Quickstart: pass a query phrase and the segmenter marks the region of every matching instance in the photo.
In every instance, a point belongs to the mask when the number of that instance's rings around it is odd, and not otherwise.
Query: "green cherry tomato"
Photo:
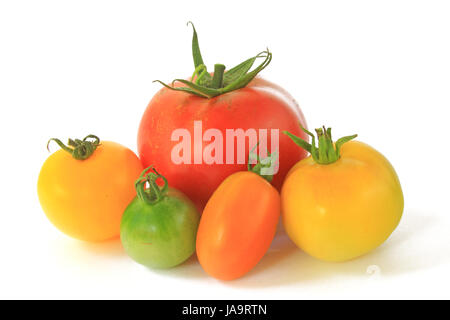
[[[168,187],[167,180],[153,168],[149,167],[143,171],[140,177],[136,182],[137,197],[129,204],[124,213],[121,222],[120,235],[123,246],[128,255],[137,262],[151,268],[170,268],[180,264],[186,260],[195,252],[196,242],[196,235],[200,216],[194,204],[180,191]],[[160,188],[155,181],[161,178],[164,182],[164,186]],[[144,188],[148,182],[149,188]]]

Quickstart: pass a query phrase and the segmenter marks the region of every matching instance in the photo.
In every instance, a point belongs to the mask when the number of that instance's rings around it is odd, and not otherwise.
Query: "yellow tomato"
[[[57,143],[66,150],[59,150],[52,154],[45,162],[40,172],[38,180],[38,194],[41,205],[48,218],[59,230],[72,237],[87,241],[101,241],[120,236],[120,223],[123,212],[129,203],[136,195],[134,184],[143,168],[137,156],[129,149],[115,142],[103,141],[98,145],[99,140],[93,143],[86,139],[82,141],[76,139],[72,147],[65,147],[58,139]],[[74,148],[78,147],[78,156],[72,155]]]
[[[368,145],[361,142],[351,141],[355,136],[350,137],[335,147],[331,140],[331,131],[318,129],[319,139],[319,148],[312,147],[309,151],[316,155],[298,162],[289,172],[282,188],[281,196],[282,202],[282,219],[286,232],[297,246],[312,256],[325,261],[347,261],[369,252],[384,242],[396,228],[401,218],[404,204],[402,191],[399,180],[393,167],[383,155]],[[320,161],[319,153],[326,156],[329,151],[338,153],[333,155],[331,161]],[[305,146],[297,140],[291,135],[294,141],[300,145]]]

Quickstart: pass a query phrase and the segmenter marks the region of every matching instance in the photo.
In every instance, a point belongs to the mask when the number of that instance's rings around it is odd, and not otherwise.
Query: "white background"
[[[450,298],[450,259],[449,164],[450,154],[448,120],[450,102],[450,3],[445,1],[204,1],[23,1],[0,1],[0,100],[1,124],[0,298],[233,298],[287,298]],[[268,47],[273,51],[273,62],[261,75],[286,88],[299,102],[311,128],[326,124],[333,127],[335,137],[354,133],[387,156],[398,172],[405,194],[405,212],[400,225],[388,241],[375,251],[357,260],[345,263],[325,263],[306,256],[281,234],[275,240],[271,250],[254,270],[240,280],[224,283],[208,277],[193,258],[180,267],[167,271],[151,271],[135,263],[125,255],[119,241],[97,244],[88,244],[67,238],[52,226],[40,208],[36,192],[36,182],[41,165],[48,155],[45,146],[49,137],[80,137],[93,132],[103,139],[117,141],[136,151],[136,134],[140,118],[149,100],[160,86],[151,82],[155,79],[168,80],[191,75],[193,69],[190,46],[192,31],[185,23],[190,20],[196,25],[205,61],[210,68],[219,62],[232,66]]]

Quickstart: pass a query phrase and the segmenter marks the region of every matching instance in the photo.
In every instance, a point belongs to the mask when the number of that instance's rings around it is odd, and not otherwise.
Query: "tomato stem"
[[[168,183],[166,178],[162,175],[158,173],[156,169],[152,165],[143,170],[141,174],[135,183],[135,188],[139,199],[149,204],[154,204],[160,201],[164,196],[168,188]],[[160,188],[156,182],[160,178],[164,181],[164,185]],[[149,188],[147,189],[145,188],[148,182]]]
[[[82,140],[78,139],[68,139],[68,147],[60,140],[56,138],[52,138],[48,140],[47,146],[47,150],[49,150],[49,145],[51,141],[55,142],[65,151],[69,153],[77,160],[85,160],[89,158],[100,144],[100,139],[96,136],[91,134],[87,136]],[[94,139],[94,141],[90,141],[87,139]]]
[[[223,78],[225,69],[225,65],[221,64],[215,64],[214,73],[211,86],[216,89],[221,88],[223,84]]]
[[[195,68],[193,75],[191,77],[193,81],[195,78],[195,83],[197,84],[201,83],[202,79],[204,78],[207,73],[207,70],[205,65],[202,64]]]
[[[216,64],[213,77],[208,73],[202,57],[198,41],[198,36],[195,28],[192,22],[187,22],[193,27],[192,52],[195,70],[191,81],[180,79],[174,79],[171,86],[159,80],[154,80],[171,90],[181,91],[199,96],[205,98],[210,98],[245,87],[251,81],[271,62],[272,54],[268,49],[248,59],[227,71],[225,71],[225,66],[221,64]],[[255,62],[259,58],[264,58],[263,62],[250,72],[250,70]],[[174,86],[174,82],[181,82],[185,86]]]
[[[324,127],[315,129],[317,136],[318,144],[317,148],[315,142],[316,138],[313,134],[306,129],[300,124],[302,130],[312,138],[311,144],[301,138],[294,135],[287,131],[282,132],[289,136],[293,142],[310,153],[314,161],[319,164],[330,164],[336,162],[340,157],[340,150],[343,144],[357,137],[357,134],[354,135],[343,137],[337,140],[336,143],[333,143],[331,133],[331,128]]]
[[[259,141],[249,153],[248,162],[248,171],[252,172],[257,174],[269,182],[271,182],[273,178],[273,171],[275,165],[277,165],[276,161],[277,161],[278,157],[277,153],[271,153],[273,154],[268,153],[267,158],[261,159],[259,155],[254,151],[259,145]],[[253,160],[256,160],[256,164],[252,165]]]

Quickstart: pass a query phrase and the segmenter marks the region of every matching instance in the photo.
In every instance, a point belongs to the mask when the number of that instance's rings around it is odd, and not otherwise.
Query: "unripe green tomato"
[[[160,200],[154,203],[149,203],[137,196],[126,209],[122,217],[120,235],[123,246],[128,255],[137,262],[151,268],[170,268],[180,264],[186,260],[195,252],[196,242],[196,237],[200,216],[194,204],[182,193],[175,189],[168,188]]]

